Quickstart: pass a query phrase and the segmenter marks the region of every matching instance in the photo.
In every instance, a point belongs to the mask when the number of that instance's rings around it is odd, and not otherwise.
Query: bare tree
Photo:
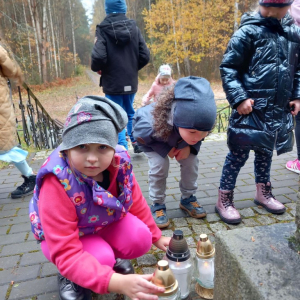
[[[76,45],[75,40],[74,25],[74,21],[72,7],[72,3],[71,1],[73,0],[68,0],[69,4],[70,11],[71,23],[72,38],[73,42],[73,50],[74,64],[74,68],[76,68],[77,63],[76,58],[77,54],[76,56]]]
[[[177,48],[176,30],[175,25],[174,15],[173,4],[173,0],[170,0],[171,4],[172,20],[173,32],[174,40],[174,44],[176,55],[177,66],[178,76],[180,79],[181,75],[179,61],[179,59],[177,53],[178,53]]]
[[[42,21],[43,19],[42,26],[42,35],[40,40],[41,50],[42,65],[42,69],[43,81],[44,83],[48,81],[47,64],[46,53],[47,49],[46,36],[46,15],[47,17],[46,10],[46,3],[44,0],[42,3]]]
[[[38,38],[37,29],[33,12],[33,3],[31,3],[31,0],[28,0],[28,4],[31,18],[32,22],[32,26],[34,30],[35,39],[37,55],[38,67],[40,79],[40,82],[42,78],[41,63],[40,55],[39,44]]]
[[[27,20],[25,7],[24,2],[24,0],[22,0],[22,4],[24,17],[24,21],[26,25],[27,36],[28,40],[28,47],[30,59],[30,63],[32,67],[33,64],[32,55],[31,44],[30,37],[29,33]]]
[[[238,30],[238,17],[239,7],[238,9],[239,0],[235,0],[234,3],[234,31]]]
[[[58,76],[58,71],[57,60],[56,51],[55,40],[53,26],[53,22],[51,9],[50,0],[48,0],[48,6],[50,22],[51,31],[52,41],[52,45],[54,56],[54,60],[55,74],[57,78]]]

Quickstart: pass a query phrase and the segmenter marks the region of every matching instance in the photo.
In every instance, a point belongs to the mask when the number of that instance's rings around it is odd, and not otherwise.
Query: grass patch
[[[297,236],[293,235],[289,237],[288,240],[290,248],[295,251],[299,254],[300,254],[300,241],[296,239],[296,237]],[[296,230],[299,231],[299,229]]]

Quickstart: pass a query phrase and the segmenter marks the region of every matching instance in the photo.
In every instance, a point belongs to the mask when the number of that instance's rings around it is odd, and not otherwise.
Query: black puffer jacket
[[[134,20],[129,19],[123,14],[117,13],[119,14],[108,14],[101,24],[97,25],[96,32],[95,43],[91,57],[91,69],[96,72],[102,70],[102,75],[100,81],[100,86],[103,86],[103,92],[106,94],[131,94],[136,93],[138,85],[138,71],[142,68],[149,62],[150,54],[141,33]]]
[[[228,145],[231,150],[238,148],[276,150],[278,155],[292,150],[293,144],[293,118],[290,112],[289,101],[300,98],[300,66],[299,62],[300,48],[300,29],[293,24],[293,20],[288,13],[280,22],[274,18],[264,18],[259,13],[243,15],[240,27],[232,37],[223,58],[220,68],[224,91],[230,104],[233,109],[228,130]],[[248,115],[239,115],[236,109],[247,97],[254,100],[253,111]]]

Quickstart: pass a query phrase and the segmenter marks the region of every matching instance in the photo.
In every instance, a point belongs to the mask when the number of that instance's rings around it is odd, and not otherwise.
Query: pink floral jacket
[[[116,155],[121,157],[118,171],[117,180],[120,193],[118,197],[113,196],[111,193],[104,189],[93,179],[85,175],[71,169],[68,163],[68,159],[64,153],[60,152],[59,147],[49,156],[42,166],[37,176],[37,183],[35,187],[34,194],[29,204],[29,214],[32,231],[36,239],[40,240],[44,240],[44,235],[38,212],[39,191],[42,185],[43,178],[50,173],[54,173],[63,186],[65,191],[75,206],[78,218],[79,235],[82,236],[95,233],[100,230],[105,226],[124,217],[130,209],[132,205],[132,167],[129,156],[123,147],[117,146]],[[49,199],[49,209],[51,209],[51,199]]]

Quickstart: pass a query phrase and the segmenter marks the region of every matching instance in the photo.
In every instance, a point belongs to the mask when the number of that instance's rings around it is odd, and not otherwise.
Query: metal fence
[[[21,143],[22,138],[28,146],[32,145],[38,149],[52,149],[58,146],[61,142],[61,137],[63,125],[58,119],[52,119],[43,106],[25,82],[22,87],[25,89],[27,98],[26,102],[23,100],[22,95],[21,88],[18,86],[19,107],[21,115],[21,119],[17,118],[17,132],[20,145]],[[217,117],[214,132],[226,132],[228,125],[231,112],[231,108],[228,104],[228,106],[221,108],[217,110]],[[11,93],[11,86],[9,80],[8,83]],[[218,99],[222,101],[226,99]]]
[[[17,119],[17,133],[20,145],[22,140],[23,138],[27,146],[34,145],[35,148],[40,149],[52,149],[56,147],[60,144],[61,140],[62,126],[64,125],[58,120],[52,119],[43,106],[27,85],[26,83],[23,83],[23,87],[26,91],[27,98],[26,103],[23,101],[22,96],[21,88],[18,86],[19,107],[21,114],[21,120]],[[8,82],[11,92],[11,86],[9,80]]]
[[[215,129],[218,133],[222,132],[226,132],[228,127],[230,115],[231,115],[231,110],[232,112],[230,105],[226,106],[217,110],[217,117],[216,122]]]

